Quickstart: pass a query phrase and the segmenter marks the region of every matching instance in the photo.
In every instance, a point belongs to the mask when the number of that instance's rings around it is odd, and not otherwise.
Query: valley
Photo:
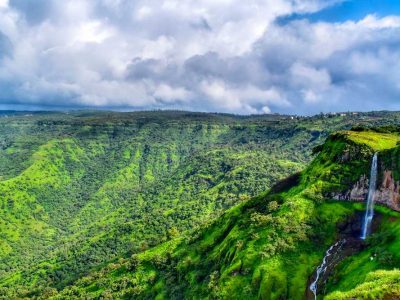
[[[400,112],[377,112],[341,115],[319,115],[312,117],[297,117],[280,115],[242,116],[171,111],[126,113],[78,111],[69,113],[41,112],[28,115],[5,111],[0,118],[0,215],[0,299],[196,299],[304,299],[310,296],[309,285],[328,248],[344,238],[360,236],[368,192],[371,162],[374,153],[378,152],[377,173],[377,197],[371,235],[346,252],[318,285],[318,297],[329,299],[369,298],[386,299],[400,295],[396,286],[400,264],[400,233],[398,183],[400,179],[399,131]]]

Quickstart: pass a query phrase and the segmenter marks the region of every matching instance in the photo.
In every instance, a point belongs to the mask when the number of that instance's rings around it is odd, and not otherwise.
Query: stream
[[[347,234],[342,231],[342,238],[330,247],[326,252],[321,264],[319,265],[311,279],[314,278],[309,285],[309,290],[307,293],[307,298],[316,300],[317,296],[320,291],[319,286],[325,283],[330,273],[334,268],[343,258],[356,252],[363,246],[363,240],[370,234],[374,215],[374,198],[377,184],[378,162],[378,155],[375,153],[372,160],[370,172],[369,190],[368,191],[366,210],[361,224],[359,219],[358,224],[361,225],[361,234],[356,238],[354,237],[354,230],[351,230],[353,233],[349,232]],[[343,233],[349,238],[343,238]]]

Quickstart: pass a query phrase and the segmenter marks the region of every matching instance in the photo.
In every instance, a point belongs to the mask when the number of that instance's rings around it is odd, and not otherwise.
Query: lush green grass
[[[396,133],[391,134],[389,133],[383,133],[371,131],[345,131],[344,134],[348,136],[349,139],[357,143],[369,145],[367,146],[371,147],[375,151],[380,151],[384,150],[391,149],[397,146],[397,145],[400,140],[400,136]]]
[[[116,267],[117,271],[110,273],[104,269],[82,281],[92,282],[87,288],[79,282],[61,292],[57,297],[69,297],[73,290],[80,297],[95,297],[101,295],[112,295],[118,298],[131,297],[140,298],[206,298],[211,297],[229,299],[304,299],[308,278],[319,264],[326,250],[337,238],[337,224],[349,219],[357,211],[364,210],[361,203],[336,202],[323,200],[324,194],[333,190],[345,189],[347,185],[360,177],[369,167],[371,156],[374,150],[365,142],[360,143],[348,138],[348,134],[339,133],[329,138],[319,154],[307,169],[303,171],[298,182],[286,182],[286,189],[277,194],[273,192],[253,199],[229,210],[215,222],[183,240],[177,240],[159,246],[129,259],[120,261]],[[370,247],[356,255],[345,260],[328,286],[329,291],[356,289],[346,293],[336,292],[329,295],[331,299],[345,299],[349,295],[366,296],[366,289],[374,286],[369,296],[396,294],[396,289],[390,287],[390,283],[397,282],[396,273],[389,279],[381,279],[382,287],[375,286],[370,278],[384,272],[369,273],[382,268],[388,267],[387,260],[394,260],[395,267],[400,240],[398,240],[400,224],[397,220],[398,214],[388,209],[377,207],[382,219],[380,231],[369,240]],[[101,276],[102,284],[93,285],[93,276]],[[134,282],[130,288],[121,287],[121,282]],[[132,263],[137,267],[130,270]]]
[[[377,206],[376,210],[380,219],[380,225],[379,230],[372,235],[367,242],[368,247],[359,253],[343,261],[338,267],[335,274],[328,285],[328,290],[332,292],[328,298],[333,299],[347,299],[352,297],[361,298],[368,298],[379,299],[387,294],[400,296],[399,290],[394,289],[394,283],[400,280],[395,278],[398,271],[388,272],[384,272],[381,270],[391,270],[396,268],[400,268],[400,213],[395,212],[383,207]]]
[[[78,112],[70,114],[38,113],[30,117],[18,115],[0,119],[0,183],[2,219],[0,223],[0,296],[9,299],[20,297],[53,296],[69,299],[82,296],[95,297],[190,298],[224,297],[277,299],[289,295],[300,299],[307,279],[336,235],[335,223],[352,214],[359,206],[345,203],[324,203],[325,193],[346,188],[367,169],[373,149],[365,142],[358,142],[341,134],[331,137],[312,164],[301,174],[299,182],[288,191],[275,193],[248,200],[266,190],[280,180],[303,169],[311,158],[311,149],[322,142],[331,131],[351,128],[355,124],[370,125],[396,123],[400,118],[397,113],[374,113],[348,117],[327,118],[320,116],[293,120],[284,116],[237,117],[228,115],[175,112],[120,113],[98,112]],[[358,157],[343,157],[346,151]],[[389,139],[378,149],[388,148]]]
[[[323,146],[319,147],[318,151],[318,155],[301,174],[301,180],[296,189],[306,196],[319,200],[330,198],[333,194],[350,189],[355,182],[363,175],[367,175],[374,150],[365,143],[358,143],[349,138],[350,133],[344,132],[338,132],[329,137]]]
[[[367,274],[364,281],[352,290],[344,292],[334,292],[328,295],[325,299],[329,300],[354,299],[398,299],[400,292],[400,271],[396,269],[397,270],[380,270],[368,273]]]
[[[120,298],[134,296],[139,299],[149,297],[184,298],[206,298],[210,296],[228,299],[279,299],[283,298],[303,299],[308,277],[320,262],[325,250],[334,241],[336,234],[336,223],[344,220],[361,207],[357,204],[338,202],[323,203],[316,205],[313,201],[297,196],[276,207],[267,196],[263,196],[229,210],[215,223],[201,230],[198,235],[189,237],[184,240],[174,240],[112,265],[114,271],[110,272],[111,265],[78,281],[75,286],[66,289],[55,298],[69,297],[73,293],[80,297],[95,297],[108,294]],[[130,282],[129,287],[122,287],[120,282]]]
[[[279,299],[283,297],[294,299],[302,299],[306,286],[307,279],[319,263],[324,251],[335,238],[335,223],[351,215],[354,210],[353,205],[348,203],[328,203],[315,206],[311,200],[298,198],[283,204],[271,214],[259,212],[259,206],[268,203],[267,198],[259,198],[249,204],[236,207],[228,212],[214,224],[200,232],[197,237],[182,241],[178,240],[164,244],[113,265],[116,271],[109,272],[110,266],[77,282],[75,287],[66,288],[58,297],[70,297],[74,291],[79,297],[94,297],[107,294],[122,298],[134,295],[138,298],[150,297],[155,298],[165,296],[169,298],[179,297],[194,298],[220,297],[226,299]],[[290,216],[290,222],[287,221],[287,206],[293,208],[295,204],[296,210]],[[319,232],[311,232],[309,224],[318,223]],[[314,245],[314,240],[323,240],[325,245]],[[133,283],[128,288],[121,287],[121,282]],[[271,216],[272,220],[264,220],[266,216]],[[84,282],[92,283],[85,287]]]

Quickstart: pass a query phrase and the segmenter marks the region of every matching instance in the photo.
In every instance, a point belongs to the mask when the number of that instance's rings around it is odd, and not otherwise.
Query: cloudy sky
[[[311,114],[330,111],[400,110],[400,1],[392,0],[162,0],[0,0],[0,108],[31,109],[99,108],[125,110],[150,109],[180,109],[200,111],[214,111],[244,114],[277,112],[284,113]]]

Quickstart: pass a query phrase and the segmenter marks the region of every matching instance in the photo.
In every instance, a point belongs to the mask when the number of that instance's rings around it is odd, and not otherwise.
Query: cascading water
[[[341,258],[340,254],[343,250],[344,245],[348,243],[346,239],[342,239],[337,242],[329,248],[326,252],[321,265],[317,268],[314,281],[310,284],[309,289],[312,293],[315,299],[317,299],[318,289],[318,284],[325,279],[330,268],[336,264]],[[374,213],[374,199],[377,183],[378,155],[376,152],[373,157],[371,166],[370,175],[369,188],[367,200],[367,206],[363,222],[362,227],[361,239],[365,239],[370,232]],[[352,243],[350,240],[350,245]]]
[[[338,253],[346,242],[345,238],[344,240],[340,240],[330,247],[326,252],[322,262],[320,266],[318,268],[317,267],[315,280],[310,284],[309,288],[313,294],[314,295],[314,299],[317,299],[318,287],[318,282],[320,279],[325,273],[326,272],[329,265],[328,261],[329,261],[330,256],[331,256]]]
[[[377,177],[378,156],[377,153],[375,153],[372,161],[370,175],[369,188],[367,202],[367,206],[363,223],[362,227],[362,231],[361,238],[362,240],[366,239],[367,235],[370,233],[371,227],[372,222],[374,214],[374,198],[376,189]]]

